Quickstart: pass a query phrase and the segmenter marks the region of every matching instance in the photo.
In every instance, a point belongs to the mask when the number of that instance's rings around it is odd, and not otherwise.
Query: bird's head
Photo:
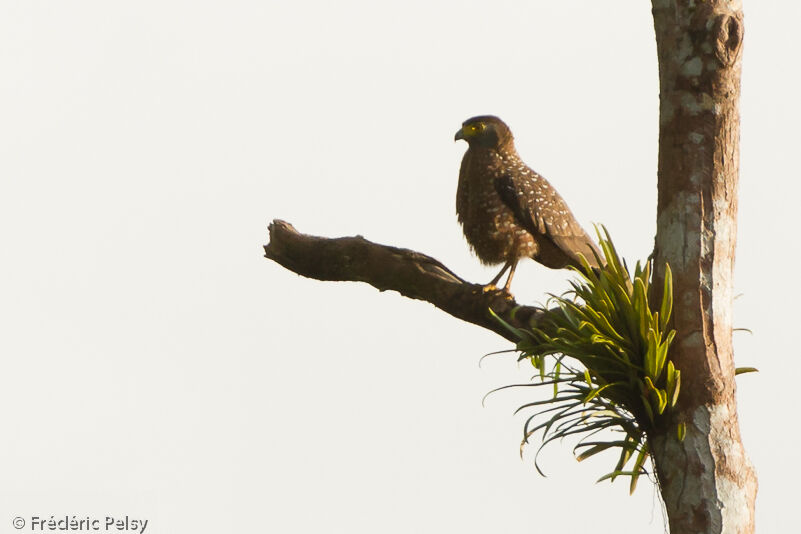
[[[513,137],[509,128],[502,120],[497,117],[489,115],[471,117],[464,122],[461,129],[455,133],[455,140],[463,139],[468,142],[470,147],[478,147],[494,149],[498,149],[513,143]]]

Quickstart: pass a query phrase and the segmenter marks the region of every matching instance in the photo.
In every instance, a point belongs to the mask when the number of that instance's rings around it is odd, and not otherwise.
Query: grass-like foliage
[[[572,290],[561,296],[552,296],[547,315],[532,329],[517,329],[508,325],[520,338],[517,348],[521,359],[529,359],[538,371],[538,379],[526,386],[553,387],[553,397],[523,405],[517,411],[536,410],[525,422],[522,448],[533,435],[541,431],[542,441],[537,454],[550,442],[574,435],[580,438],[573,451],[579,461],[609,449],[620,451],[614,469],[599,480],[630,476],[630,491],[634,491],[649,454],[648,432],[667,421],[666,414],[676,403],[680,389],[680,373],[667,356],[676,331],[667,329],[672,309],[672,280],[670,268],[666,266],[658,307],[651,304],[652,262],[638,263],[631,274],[618,254],[606,230],[598,235],[606,266],[594,272],[585,260],[580,280],[571,282]],[[677,430],[679,439],[683,439],[684,429],[682,424]],[[611,429],[613,434],[600,432]]]

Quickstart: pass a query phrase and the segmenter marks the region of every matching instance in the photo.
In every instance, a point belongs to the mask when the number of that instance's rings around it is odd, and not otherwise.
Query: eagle
[[[455,140],[463,140],[469,143],[461,164],[456,199],[456,213],[467,241],[480,261],[488,265],[504,264],[502,270],[485,288],[493,290],[507,269],[510,273],[502,290],[508,293],[519,258],[529,257],[550,268],[582,267],[581,256],[595,269],[601,267],[602,255],[596,244],[578,222],[564,200],[548,181],[523,162],[516,150],[511,130],[500,118],[489,115],[468,118],[456,133]]]

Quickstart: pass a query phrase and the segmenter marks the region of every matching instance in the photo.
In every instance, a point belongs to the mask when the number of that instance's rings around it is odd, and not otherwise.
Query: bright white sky
[[[283,217],[304,232],[330,236],[355,235],[432,254],[467,279],[486,282],[495,274],[472,257],[456,223],[454,204],[458,167],[465,145],[452,140],[462,120],[474,114],[495,113],[511,124],[522,156],[558,188],[585,226],[603,221],[630,261],[648,256],[655,228],[658,86],[650,1],[407,2],[162,1],[3,2],[0,6],[0,95],[1,378],[0,531],[9,533],[14,516],[128,516],[150,519],[150,533],[274,532],[289,533],[548,532],[574,520],[565,532],[662,533],[664,529],[655,490],[644,480],[632,498],[625,483],[593,484],[614,462],[610,456],[577,464],[569,444],[552,446],[541,457],[549,478],[536,475],[532,453],[517,457],[523,418],[510,415],[529,393],[494,395],[482,409],[481,396],[494,387],[526,380],[531,372],[507,354],[477,363],[481,354],[510,347],[504,340],[420,303],[362,285],[322,283],[303,279],[261,258],[269,220]],[[762,532],[801,531],[795,454],[801,434],[796,421],[798,359],[795,268],[798,263],[797,224],[799,123],[798,2],[746,1],[741,194],[735,321],[755,334],[736,333],[737,363],[762,369],[738,379],[741,426],[747,450],[760,475],[757,525]],[[525,262],[513,285],[520,301],[534,303],[566,288],[566,274]]]

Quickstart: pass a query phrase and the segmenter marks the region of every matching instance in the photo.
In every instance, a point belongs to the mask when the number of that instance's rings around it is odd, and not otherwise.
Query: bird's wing
[[[592,239],[579,224],[565,202],[555,189],[542,177],[528,167],[513,174],[506,174],[495,180],[495,188],[504,203],[511,209],[519,223],[531,233],[547,238],[557,248],[575,265],[580,265],[579,252],[585,257],[591,266],[598,267],[599,263],[595,256],[603,257]]]
[[[469,197],[469,181],[467,177],[468,175],[469,159],[468,153],[466,153],[461,164],[458,183],[456,201],[456,211],[459,223],[464,223]]]

